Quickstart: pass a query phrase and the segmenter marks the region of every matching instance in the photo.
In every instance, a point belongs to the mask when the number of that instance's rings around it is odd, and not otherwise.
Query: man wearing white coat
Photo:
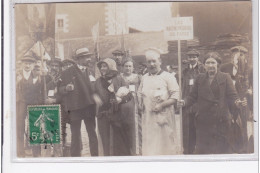
[[[144,75],[140,85],[138,93],[139,97],[139,109],[142,113],[142,155],[170,155],[179,153],[178,142],[176,135],[176,126],[174,112],[174,104],[179,98],[179,87],[175,77],[171,74],[161,69],[160,50],[153,48],[149,48],[145,53],[147,65],[148,72]]]

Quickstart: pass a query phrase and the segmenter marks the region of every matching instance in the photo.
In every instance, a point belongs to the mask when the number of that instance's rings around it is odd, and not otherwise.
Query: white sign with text
[[[193,39],[193,17],[174,17],[170,19],[170,20],[167,24],[165,28],[164,34],[165,38],[165,40],[169,41],[174,40],[189,40]]]

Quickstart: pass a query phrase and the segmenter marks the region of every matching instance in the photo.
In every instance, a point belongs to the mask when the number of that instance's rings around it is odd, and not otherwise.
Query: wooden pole
[[[47,92],[46,81],[45,74],[43,74],[43,69],[44,63],[43,65],[44,62],[42,54],[41,46],[41,42],[39,40],[38,42],[40,55],[41,57],[41,63],[42,65],[41,72],[43,80],[43,94],[44,104],[46,104],[47,96]]]
[[[181,47],[180,40],[178,40],[178,71],[179,75],[178,73],[179,81],[179,98],[181,101],[182,97],[182,90],[181,75],[182,77],[181,72],[182,74],[181,65]],[[181,154],[183,151],[183,135],[182,120],[182,109],[181,107],[179,111],[180,117],[180,133],[181,149]]]
[[[178,70],[179,86],[179,98],[181,101],[182,97],[182,83],[181,79],[182,75],[181,64],[182,63],[181,60],[181,40],[178,40]],[[180,137],[181,153],[183,153],[183,134],[182,119],[182,109],[181,107],[179,111],[180,117]],[[178,17],[180,17],[179,13],[177,16]]]

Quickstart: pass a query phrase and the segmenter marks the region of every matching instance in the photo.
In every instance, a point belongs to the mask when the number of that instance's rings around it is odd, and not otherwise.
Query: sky
[[[167,2],[162,2],[144,3],[138,3],[134,2],[136,3],[128,3],[128,26],[142,31],[160,31],[164,29],[165,23],[171,16],[171,11],[170,6],[171,8],[171,3]]]

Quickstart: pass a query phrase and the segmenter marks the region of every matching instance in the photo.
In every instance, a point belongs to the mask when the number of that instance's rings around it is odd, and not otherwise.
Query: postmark
[[[28,128],[29,145],[47,145],[60,144],[61,142],[61,112],[60,105],[30,105],[27,107],[28,117]]]

